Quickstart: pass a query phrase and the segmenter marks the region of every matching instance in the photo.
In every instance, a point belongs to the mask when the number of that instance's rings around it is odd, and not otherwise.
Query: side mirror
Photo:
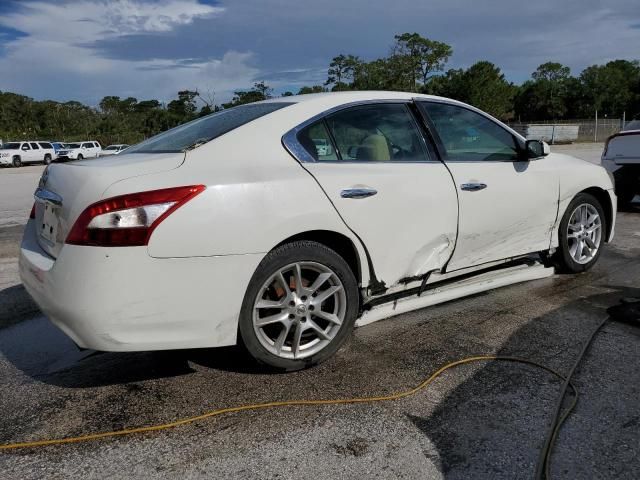
[[[23,146],[22,145],[22,150],[25,151],[29,150],[29,147]]]
[[[526,140],[526,148],[527,158],[532,159],[540,158],[546,156],[550,154],[550,147],[546,142],[538,140]]]

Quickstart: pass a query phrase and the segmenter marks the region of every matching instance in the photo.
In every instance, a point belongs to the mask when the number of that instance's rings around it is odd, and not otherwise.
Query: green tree
[[[395,57],[397,62],[395,66],[399,67],[404,75],[409,81],[409,87],[411,91],[418,91],[418,84],[421,83],[424,87],[434,74],[443,70],[448,60],[452,54],[452,48],[448,44],[423,37],[417,33],[403,33],[394,37],[395,41],[392,51],[392,58]]]
[[[338,91],[349,90],[355,70],[361,62],[357,56],[340,54],[332,59],[328,69],[328,77],[325,83],[326,86],[332,85],[332,91]]]
[[[312,86],[302,86],[298,92],[298,95],[310,94],[317,93],[322,93],[327,91],[328,90],[324,87],[320,85],[316,85]]]
[[[510,119],[513,115],[513,99],[517,88],[506,80],[499,68],[489,61],[479,61],[466,70],[460,69],[451,69],[445,75],[434,78],[429,87],[429,93],[456,99],[470,104],[504,120]]]

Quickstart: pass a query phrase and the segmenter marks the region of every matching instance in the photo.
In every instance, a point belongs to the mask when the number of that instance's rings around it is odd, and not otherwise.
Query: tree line
[[[330,61],[325,83],[301,87],[296,94],[354,90],[392,90],[431,94],[454,98],[473,105],[503,120],[531,121],[592,118],[598,109],[600,116],[635,118],[640,117],[640,65],[638,61],[616,60],[586,68],[574,77],[568,67],[556,62],[548,62],[541,65],[532,73],[531,78],[520,85],[507,81],[499,67],[488,61],[479,61],[465,69],[446,69],[454,50],[448,44],[423,37],[417,33],[405,33],[395,36],[387,56],[368,61],[351,54],[339,54]],[[216,104],[213,91],[185,90],[178,92],[176,99],[164,104],[156,99],[142,100],[109,96],[103,98],[96,109],[75,101],[64,102],[40,101],[11,92],[0,92],[0,138],[7,140],[34,138],[67,141],[97,138],[103,145],[113,143],[134,143],[190,120],[224,109],[273,97],[275,91],[264,82],[256,82],[251,89],[235,91],[230,102]],[[287,91],[282,96],[292,96],[295,92]]]

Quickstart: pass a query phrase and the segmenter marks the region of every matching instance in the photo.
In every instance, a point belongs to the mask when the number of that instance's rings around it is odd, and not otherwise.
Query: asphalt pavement
[[[640,298],[640,207],[639,203],[629,211],[619,213],[616,240],[606,247],[595,269],[580,275],[563,275],[511,286],[395,317],[360,328],[334,358],[315,368],[290,374],[274,374],[256,366],[237,348],[115,354],[79,352],[68,338],[40,316],[17,280],[15,260],[21,229],[19,220],[0,229],[0,443],[68,436],[162,423],[221,407],[274,400],[336,398],[385,394],[413,387],[444,364],[467,356],[491,354],[526,357],[566,373],[589,333],[622,298]],[[429,388],[403,400],[374,404],[298,407],[229,414],[165,431],[69,445],[0,452],[0,475],[3,479],[26,478],[304,478],[475,478],[508,479],[531,478],[561,384],[544,371],[521,365],[493,361],[463,366],[446,372]],[[561,431],[552,460],[552,478],[637,478],[640,471],[640,368],[640,327],[611,320],[596,338],[574,379],[580,393],[578,406]],[[6,180],[11,169],[0,171],[0,185],[18,183]],[[18,218],[25,208],[16,202],[9,216]],[[4,190],[0,190],[1,203],[4,217]]]

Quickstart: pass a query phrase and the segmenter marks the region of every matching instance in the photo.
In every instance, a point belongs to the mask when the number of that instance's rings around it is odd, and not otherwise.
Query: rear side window
[[[466,108],[451,104],[435,103],[426,102],[426,109],[436,129],[446,153],[446,160],[459,161],[515,161],[520,158],[517,142],[512,134],[499,125],[484,116]]]
[[[337,154],[333,146],[333,144],[326,128],[324,121],[320,121],[305,128],[298,135],[298,140],[303,147],[307,150],[316,161],[334,161],[338,160]]]
[[[428,160],[427,154],[421,134],[411,113],[405,104],[393,103],[351,107],[326,117],[326,124],[335,141],[341,160],[346,161],[386,162],[393,161],[407,162]]]
[[[278,101],[273,103],[255,104],[244,105],[224,110],[187,123],[157,135],[128,149],[127,153],[163,153],[182,152],[212,140],[232,130],[263,116],[292,104]]]

